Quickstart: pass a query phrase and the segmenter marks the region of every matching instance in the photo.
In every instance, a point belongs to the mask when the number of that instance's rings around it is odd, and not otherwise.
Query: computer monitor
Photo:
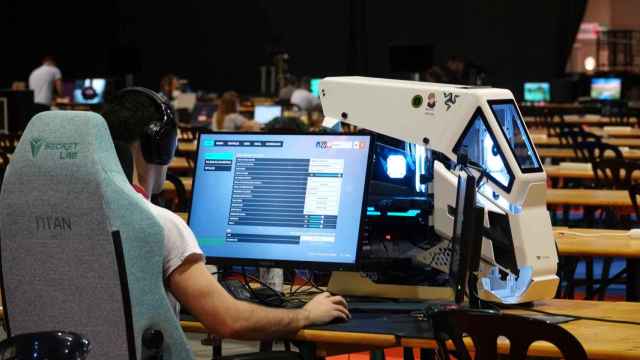
[[[310,91],[315,97],[319,97],[320,96],[319,91],[319,84],[321,79],[319,78],[315,78],[310,80]]]
[[[619,100],[621,97],[621,84],[622,82],[620,78],[591,78],[591,98],[599,100]]]
[[[201,133],[199,136],[189,223],[209,263],[228,265],[243,265],[293,267],[302,268],[353,269],[358,262],[360,233],[366,209],[366,199],[372,150],[371,135],[320,134],[216,133]]]
[[[282,106],[276,105],[256,105],[254,109],[254,120],[260,124],[265,124],[269,122],[275,118],[282,116]]]
[[[75,85],[73,92],[73,99],[74,103],[79,104],[98,104],[103,102],[104,90],[105,92],[107,80],[105,79],[93,79],[89,78],[89,79],[76,80]]]
[[[550,86],[549,82],[524,82],[524,101],[531,102],[547,102],[551,101]]]
[[[467,286],[467,282],[474,271],[478,270],[481,255],[483,218],[484,212],[482,208],[476,206],[476,181],[475,177],[468,174],[464,171],[460,171],[458,178],[456,203],[452,241],[449,279],[454,290],[455,303],[463,303]],[[475,292],[475,281],[468,281],[470,293]],[[470,298],[474,298],[473,294],[470,294]]]

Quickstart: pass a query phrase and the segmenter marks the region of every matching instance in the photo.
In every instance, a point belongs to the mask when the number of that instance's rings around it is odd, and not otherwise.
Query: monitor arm
[[[482,299],[507,303],[519,303],[552,298],[559,283],[556,273],[558,259],[550,220],[546,206],[546,175],[511,92],[505,89],[501,89],[358,77],[334,77],[322,79],[319,86],[326,127],[343,122],[412,143],[425,146],[455,161],[463,159],[474,165],[469,168],[486,179],[478,184],[478,202],[485,207],[485,228],[482,249],[482,264],[478,284],[479,294]],[[452,237],[453,219],[448,210],[455,206],[457,170],[449,170],[442,162],[434,161],[432,190],[434,199],[433,224],[436,232],[446,240]]]

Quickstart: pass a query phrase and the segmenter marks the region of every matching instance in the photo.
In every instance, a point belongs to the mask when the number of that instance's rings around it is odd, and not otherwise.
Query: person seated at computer
[[[62,75],[60,70],[56,65],[55,59],[52,56],[48,55],[43,58],[41,66],[32,71],[28,80],[29,89],[34,92],[34,102],[38,111],[44,111],[49,110],[54,98],[54,89],[58,96],[62,96],[63,92]]]
[[[235,92],[229,91],[224,93],[219,102],[218,108],[214,116],[211,128],[215,131],[239,131],[243,125],[249,120],[238,112],[239,104],[239,95]]]
[[[292,94],[296,90],[297,86],[297,79],[292,74],[288,74],[284,76],[283,87],[279,90],[278,101],[290,101]]]
[[[103,114],[108,124],[113,141],[129,145],[133,160],[133,187],[146,199],[150,210],[158,219],[164,230],[164,258],[163,275],[166,285],[167,295],[177,314],[182,303],[207,329],[211,333],[224,338],[247,339],[269,339],[294,333],[306,326],[326,323],[337,318],[346,319],[350,317],[345,300],[341,297],[324,293],[315,297],[302,308],[297,310],[269,308],[237,300],[227,293],[213,276],[206,269],[202,252],[193,233],[186,223],[177,215],[168,210],[155,206],[149,201],[150,195],[159,192],[163,186],[168,166],[151,163],[148,154],[160,154],[168,150],[145,139],[144,145],[156,148],[143,150],[142,140],[152,125],[156,126],[160,123],[167,127],[175,126],[164,121],[157,100],[146,94],[136,91],[129,91],[118,95],[108,104]],[[167,157],[173,158],[172,151]]]
[[[300,110],[305,111],[309,111],[314,110],[320,108],[320,102],[319,98],[313,95],[310,91],[310,79],[306,77],[301,79],[296,90],[292,93],[290,101],[292,105],[296,105]]]

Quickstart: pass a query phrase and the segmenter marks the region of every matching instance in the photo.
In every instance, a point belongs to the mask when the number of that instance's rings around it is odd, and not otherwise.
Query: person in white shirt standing
[[[309,111],[314,110],[320,107],[320,99],[312,94],[309,90],[310,88],[310,82],[309,78],[304,78],[300,81],[299,86],[292,94],[290,100],[291,104],[296,105],[303,111]]]
[[[34,103],[50,107],[53,99],[53,95],[54,87],[59,97],[61,96],[63,91],[62,80],[62,75],[52,56],[45,56],[43,59],[42,65],[32,71],[29,77],[29,89],[34,92]]]

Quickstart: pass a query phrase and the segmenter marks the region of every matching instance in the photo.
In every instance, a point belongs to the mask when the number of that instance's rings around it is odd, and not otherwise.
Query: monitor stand
[[[381,284],[375,283],[365,276],[358,272],[334,271],[331,275],[328,286],[328,291],[334,294],[345,296],[376,297],[380,298],[399,299],[434,300],[454,300],[454,295],[453,290],[448,287],[415,286],[407,285]]]

